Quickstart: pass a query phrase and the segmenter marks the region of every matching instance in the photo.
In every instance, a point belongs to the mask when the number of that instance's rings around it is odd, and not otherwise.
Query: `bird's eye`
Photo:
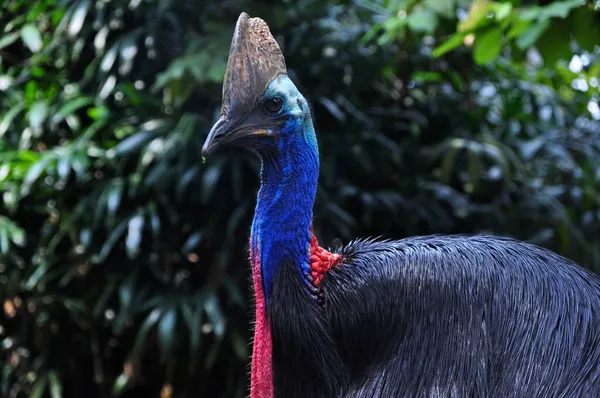
[[[281,110],[283,105],[283,102],[281,98],[277,97],[275,97],[268,99],[265,103],[265,111],[270,115],[274,115],[278,114]]]

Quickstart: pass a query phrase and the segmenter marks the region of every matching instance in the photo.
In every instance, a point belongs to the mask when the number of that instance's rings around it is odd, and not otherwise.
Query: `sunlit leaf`
[[[131,258],[135,258],[139,252],[142,238],[142,234],[144,225],[144,218],[142,214],[137,214],[129,220],[127,237],[126,242],[127,255]]]
[[[484,64],[492,61],[498,57],[502,49],[503,41],[502,43],[503,34],[501,29],[497,28],[493,28],[480,35],[477,35],[474,46],[474,59],[479,64]]]
[[[71,37],[75,37],[80,31],[83,26],[89,8],[91,3],[89,0],[79,0],[77,4],[76,8],[71,17],[68,27],[68,33]]]
[[[41,36],[38,27],[32,24],[26,24],[21,30],[21,35],[24,42],[27,46],[31,52],[36,53],[41,50],[43,45]]]

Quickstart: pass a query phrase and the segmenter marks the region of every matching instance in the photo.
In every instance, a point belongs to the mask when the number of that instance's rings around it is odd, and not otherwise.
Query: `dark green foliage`
[[[258,181],[258,161],[248,154],[217,155],[202,164],[200,146],[219,109],[221,84],[234,23],[241,10],[265,19],[282,44],[291,76],[312,102],[322,155],[321,180],[315,208],[315,226],[322,243],[333,246],[357,236],[382,235],[392,238],[440,232],[488,232],[520,238],[544,245],[593,269],[600,270],[600,154],[600,127],[598,123],[598,35],[586,35],[582,27],[598,20],[591,4],[580,6],[569,0],[521,9],[517,1],[487,4],[496,19],[474,20],[475,26],[456,25],[455,9],[468,10],[469,1],[340,1],[256,2],[125,0],[30,1],[8,0],[0,9],[0,295],[4,308],[0,315],[0,397],[157,397],[159,392],[176,397],[244,396],[251,310],[247,268],[247,240]],[[552,31],[561,28],[571,32],[572,40],[564,37]],[[574,52],[582,64],[567,68]],[[474,52],[461,45],[472,40]]]

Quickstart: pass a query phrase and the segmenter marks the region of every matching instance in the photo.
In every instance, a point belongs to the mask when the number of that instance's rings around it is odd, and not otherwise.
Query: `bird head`
[[[268,25],[261,18],[250,18],[247,13],[242,13],[237,21],[231,45],[224,81],[222,96],[222,105],[220,117],[210,131],[202,149],[204,156],[222,147],[232,145],[239,146],[262,153],[280,149],[303,133],[303,122],[309,114],[307,103],[288,76],[284,57],[278,44],[270,32]]]

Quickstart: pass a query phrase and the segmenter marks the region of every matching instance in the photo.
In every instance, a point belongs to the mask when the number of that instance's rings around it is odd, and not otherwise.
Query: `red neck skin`
[[[272,363],[272,344],[271,327],[267,316],[265,294],[263,289],[258,248],[253,246],[251,239],[250,244],[252,273],[255,292],[256,310],[256,318],[253,345],[251,372],[250,398],[274,398]],[[335,266],[340,264],[341,255],[331,253],[320,247],[311,228],[310,259],[310,274],[313,286],[318,289],[326,273]]]
[[[272,350],[271,329],[270,324],[267,318],[265,294],[263,289],[260,266],[260,260],[258,249],[253,247],[250,241],[252,274],[255,292],[256,315],[251,370],[251,377],[250,398],[274,398],[272,364]]]

